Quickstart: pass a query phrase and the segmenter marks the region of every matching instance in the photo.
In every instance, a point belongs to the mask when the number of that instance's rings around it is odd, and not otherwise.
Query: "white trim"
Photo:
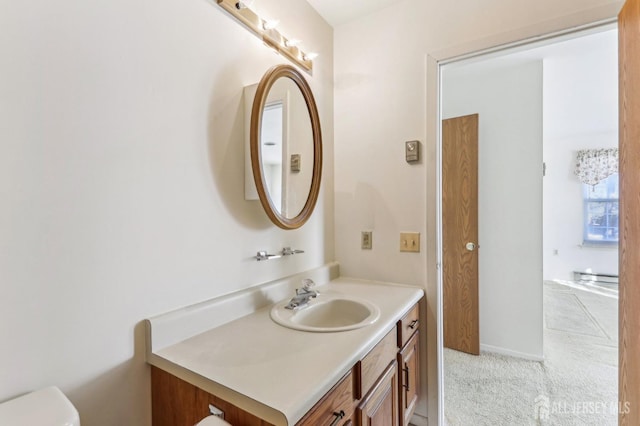
[[[481,351],[509,356],[528,360],[537,361],[544,361],[544,356],[542,355],[529,354],[491,345],[481,344],[480,347]]]
[[[438,332],[437,336],[438,346],[437,350],[438,356],[438,393],[439,397],[438,404],[438,425],[445,425],[444,388],[444,333],[443,326],[444,322],[443,313],[443,273],[442,268],[443,256],[442,249],[443,245],[442,222],[442,140],[441,136],[442,86],[442,66],[437,62],[437,111],[436,142],[436,173],[437,177],[436,182],[436,222],[437,226],[436,235],[436,241],[437,247],[436,251],[437,261],[437,303],[438,308],[436,314],[438,326]]]

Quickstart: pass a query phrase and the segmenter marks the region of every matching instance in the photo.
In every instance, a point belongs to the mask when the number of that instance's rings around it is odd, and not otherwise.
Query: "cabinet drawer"
[[[345,426],[351,424],[353,415],[355,408],[353,393],[353,374],[350,372],[339,381],[297,424],[297,426],[313,426],[320,425]]]
[[[394,328],[360,361],[355,366],[356,375],[355,398],[360,400],[364,395],[374,384],[385,370],[391,361],[396,359],[397,351],[397,330]]]
[[[419,325],[419,305],[417,304],[406,313],[398,323],[398,340],[397,342],[398,348],[403,348],[408,341],[414,333],[418,329]]]

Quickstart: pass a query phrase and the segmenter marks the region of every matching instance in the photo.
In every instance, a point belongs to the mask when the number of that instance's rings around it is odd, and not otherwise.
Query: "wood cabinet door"
[[[398,391],[397,368],[397,363],[394,359],[389,365],[375,385],[365,397],[357,409],[357,424],[360,426],[398,426]]]
[[[420,379],[419,364],[419,331],[416,332],[404,348],[398,353],[399,374],[400,422],[400,426],[408,426],[415,409],[419,394]]]
[[[201,389],[153,365],[151,369],[152,399],[152,426],[192,426],[209,415],[209,404],[213,404],[225,413],[225,420],[233,425],[252,426],[272,426],[271,424],[241,409],[226,401],[208,393]]]

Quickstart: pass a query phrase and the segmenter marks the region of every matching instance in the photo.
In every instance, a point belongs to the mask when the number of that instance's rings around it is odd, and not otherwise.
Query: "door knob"
[[[466,249],[469,251],[474,251],[476,247],[475,243],[471,242],[468,242],[466,245]]]

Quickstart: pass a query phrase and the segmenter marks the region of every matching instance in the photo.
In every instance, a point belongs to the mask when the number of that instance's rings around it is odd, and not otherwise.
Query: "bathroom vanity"
[[[148,362],[152,367],[152,412],[154,426],[193,425],[209,414],[210,403],[224,412],[226,421],[234,425],[407,425],[415,407],[420,387],[419,358],[419,302],[423,297],[423,290],[413,287],[343,278],[323,281],[321,277],[316,282],[329,282],[316,288],[321,296],[340,299],[360,298],[380,309],[376,322],[352,330],[331,332],[302,331],[283,326],[272,320],[270,314],[273,304],[291,296],[295,278],[266,288],[249,289],[244,294],[227,296],[147,320]],[[207,318],[212,319],[211,328],[201,331],[206,326]],[[251,303],[262,306],[249,313]],[[256,296],[264,299],[256,303]]]

